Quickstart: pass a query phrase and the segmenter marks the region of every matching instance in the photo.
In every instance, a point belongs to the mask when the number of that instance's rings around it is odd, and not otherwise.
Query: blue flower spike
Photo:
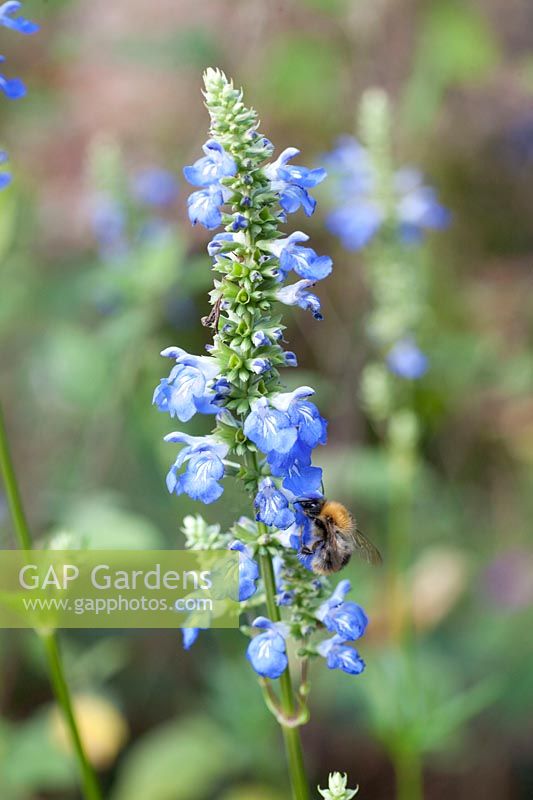
[[[302,548],[312,544],[313,530],[296,499],[322,496],[322,470],[313,464],[315,449],[327,443],[327,424],[314,401],[314,389],[308,385],[284,392],[280,372],[296,368],[299,361],[284,339],[285,328],[277,304],[300,307],[322,320],[317,284],[332,273],[332,258],[314,251],[304,230],[280,231],[289,214],[302,210],[309,217],[317,205],[312,190],[327,177],[324,168],[312,169],[293,163],[300,152],[291,146],[275,158],[272,142],[260,133],[256,111],[244,105],[242,92],[218,70],[208,69],[204,75],[206,104],[210,117],[210,133],[200,158],[184,169],[184,177],[194,188],[187,201],[189,220],[212,231],[207,247],[216,279],[209,298],[214,309],[204,322],[213,326],[213,342],[206,346],[208,355],[194,356],[179,347],[167,347],[161,354],[175,363],[155,389],[153,401],[158,410],[185,423],[197,414],[212,415],[213,429],[208,436],[193,436],[177,430],[164,439],[181,447],[167,475],[167,490],[208,504],[216,501],[223,493],[223,478],[237,477],[253,499],[254,519],[239,519],[229,534],[215,534],[210,549],[231,549],[239,553],[239,600],[247,610],[266,601],[268,609],[277,609],[286,621],[278,621],[278,613],[255,618],[252,626],[257,629],[247,648],[246,656],[259,677],[276,680],[288,669],[287,639],[294,637],[299,659],[303,644],[309,654],[323,655],[329,667],[357,674],[365,667],[357,652],[346,643],[363,637],[368,622],[362,607],[345,599],[351,584],[343,580],[332,593],[328,581],[317,579]],[[256,552],[269,573],[270,558],[275,580],[260,582]],[[191,628],[183,633],[185,647],[190,647],[199,631]],[[313,635],[330,636],[315,649]]]

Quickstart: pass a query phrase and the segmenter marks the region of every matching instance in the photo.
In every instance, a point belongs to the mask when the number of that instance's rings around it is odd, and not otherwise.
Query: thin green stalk
[[[14,526],[22,549],[27,551],[32,549],[32,543],[31,536],[24,512],[20,492],[11,457],[3,415],[1,405],[0,408],[0,467],[5,487],[6,495]]]
[[[69,689],[66,681],[62,659],[54,631],[39,634],[44,644],[47,659],[48,671],[56,699],[63,712],[70,733],[80,770],[85,800],[102,800],[102,795],[95,774],[84,750],[75,718]],[[1,406],[0,407],[0,468],[10,511],[15,531],[21,547],[25,551],[32,550],[32,539],[24,511],[19,488],[10,452]]]
[[[102,796],[95,773],[88,759],[81,739],[74,712],[67,682],[66,682],[62,660],[56,637],[53,632],[40,634],[45,647],[49,672],[56,699],[62,710],[66,721],[79,765],[82,779],[83,790],[86,800],[102,800]]]
[[[306,776],[299,728],[282,725],[282,729],[288,761],[293,800],[309,800],[309,788]],[[271,557],[268,553],[260,554],[260,567],[265,589],[267,610],[272,621],[277,622],[281,619],[279,608],[275,601],[276,591],[274,573]],[[285,671],[280,677],[280,693],[281,707],[285,717],[289,719],[294,717],[296,712],[295,701],[289,667]],[[266,526],[259,522],[259,529],[262,534],[267,532]]]

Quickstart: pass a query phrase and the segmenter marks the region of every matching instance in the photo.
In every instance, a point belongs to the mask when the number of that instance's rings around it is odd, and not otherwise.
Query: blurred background
[[[249,509],[247,499],[228,485],[221,503],[205,508],[167,494],[163,478],[174,455],[161,440],[173,423],[150,405],[153,388],[168,368],[157,353],[171,343],[200,354],[210,335],[198,322],[208,311],[207,292],[212,281],[205,249],[210,234],[188,224],[182,167],[199,157],[208,123],[200,92],[203,68],[218,65],[245,88],[246,101],[260,111],[261,129],[278,147],[299,146],[303,165],[316,164],[342,134],[353,133],[361,93],[380,85],[391,97],[395,159],[420,166],[454,217],[449,230],[432,234],[423,250],[429,266],[433,335],[425,348],[431,364],[413,399],[423,429],[401,603],[417,631],[414,670],[394,648],[382,575],[357,562],[347,568],[355,599],[366,607],[373,622],[360,648],[368,669],[358,678],[316,667],[313,673],[312,722],[302,731],[311,783],[325,785],[328,770],[348,771],[362,798],[386,800],[394,796],[394,767],[422,757],[427,800],[481,798],[520,800],[533,797],[533,613],[533,551],[529,534],[533,512],[533,6],[529,0],[216,0],[90,0],[28,0],[23,11],[43,27],[31,41],[2,35],[2,51],[30,89],[26,100],[1,104],[2,140],[10,155],[14,186],[0,194],[0,386],[16,465],[33,533],[40,542],[81,538],[92,547],[181,547],[183,516],[193,513],[224,526]],[[178,631],[76,632],[61,635],[85,741],[111,800],[282,800],[287,797],[285,763],[277,724],[265,709],[239,632],[206,632],[186,654]],[[305,227],[316,250],[334,257],[334,273],[320,288],[325,320],[319,323],[300,311],[288,315],[288,339],[299,357],[298,383],[316,386],[320,410],[330,420],[328,445],[316,454],[325,471],[326,492],[354,509],[362,527],[387,555],[387,512],[390,490],[381,442],[358,401],[360,373],[370,356],[364,325],[370,302],[360,254],[346,251],[326,229],[327,185],[314,217],[291,220],[291,228]],[[0,795],[3,800],[76,799],[76,770],[53,706],[40,643],[30,632],[0,631]],[[0,491],[0,544],[15,545],[5,503]],[[210,421],[200,417],[187,425],[190,433],[206,432]]]

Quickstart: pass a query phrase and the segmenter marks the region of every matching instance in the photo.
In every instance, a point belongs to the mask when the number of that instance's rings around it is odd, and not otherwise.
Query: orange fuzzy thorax
[[[326,501],[323,506],[320,513],[320,517],[331,517],[336,526],[346,533],[351,533],[353,529],[353,519],[350,513],[345,506],[338,502],[334,501]]]

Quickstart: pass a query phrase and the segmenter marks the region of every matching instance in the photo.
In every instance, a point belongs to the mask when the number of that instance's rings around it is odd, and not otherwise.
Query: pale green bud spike
[[[196,550],[201,550],[222,549],[226,547],[231,538],[231,534],[221,533],[220,524],[210,525],[199,515],[195,516],[189,515],[184,518],[183,523],[182,530],[186,540],[185,545],[187,549]]]
[[[347,788],[347,775],[337,772],[329,774],[329,784],[328,789],[322,789],[318,786],[318,790],[321,796],[326,800],[352,800],[358,792],[358,786],[354,790]]]

